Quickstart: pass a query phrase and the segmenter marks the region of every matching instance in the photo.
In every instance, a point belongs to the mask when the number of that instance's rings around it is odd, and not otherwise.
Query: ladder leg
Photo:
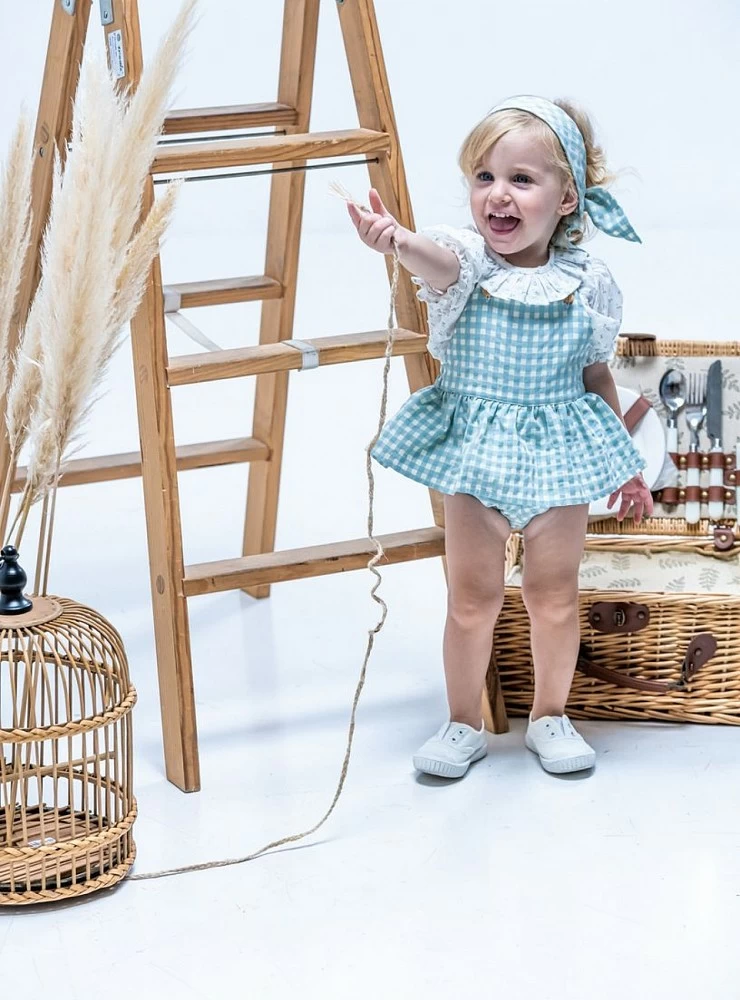
[[[73,98],[77,88],[80,67],[91,8],[91,0],[80,0],[73,15],[66,13],[59,2],[54,2],[46,60],[34,137],[34,162],[32,180],[32,205],[31,239],[19,291],[16,314],[18,323],[13,323],[9,332],[8,351],[10,355],[16,350],[18,328],[24,323],[39,280],[39,251],[48,213],[52,184],[53,167],[56,149],[62,150],[71,128]],[[7,431],[4,418],[0,423],[0,483],[4,483],[12,460],[8,448]],[[7,523],[8,509],[0,510],[0,536],[4,539]],[[5,413],[5,399],[0,396],[0,413]]]
[[[160,260],[156,257],[151,268],[143,301],[131,324],[131,335],[142,463],[142,474],[147,531],[155,639],[166,771],[168,779],[185,791],[197,791],[200,787],[198,747],[187,602],[183,591],[184,564],[171,400],[166,371],[168,361]],[[114,6],[115,20],[105,32],[121,31],[126,72],[121,85],[137,86],[142,74],[142,50],[137,0],[117,0]],[[147,212],[153,201],[153,182],[148,178],[142,212]]]
[[[387,155],[379,155],[377,163],[368,163],[371,184],[377,189],[385,205],[404,227],[414,229],[414,221],[388,80],[372,0],[349,0],[337,6],[360,126],[387,133],[392,141]],[[399,325],[405,329],[427,332],[426,317],[408,273],[402,268],[398,285],[396,312]],[[405,363],[410,392],[433,383],[437,374],[437,366],[430,354],[406,356]],[[430,490],[430,497],[435,524],[444,526],[442,497]],[[386,256],[389,277],[393,267],[392,257]]]
[[[267,442],[271,451],[269,461],[252,464],[250,468],[243,545],[243,556],[274,551],[289,373],[259,374],[256,378],[254,416],[252,434],[259,440]],[[283,298],[262,303],[260,344],[275,343],[292,337],[305,181],[304,172],[272,175],[265,274],[281,282]],[[289,133],[306,133],[309,127],[318,22],[318,0],[285,0],[278,101],[297,108],[297,123],[285,130]],[[250,597],[263,598],[270,594],[269,584],[245,588]]]
[[[508,732],[510,728],[494,652],[492,648],[486,680],[482,696],[482,714],[486,729],[494,733],[499,734]]]
[[[187,601],[183,589],[184,567],[177,473],[170,390],[166,383],[166,336],[159,258],[155,258],[144,299],[131,324],[131,333],[142,462],[142,476],[147,529],[152,601],[166,772],[168,779],[185,791],[197,791],[200,787],[199,759]],[[149,181],[145,206],[151,197],[151,181]]]
[[[391,135],[392,143],[388,155],[379,157],[379,163],[368,165],[371,183],[378,191],[385,205],[404,227],[414,229],[414,222],[387,74],[372,0],[348,0],[337,8],[361,127],[382,131]],[[396,309],[399,325],[407,329],[426,331],[426,319],[409,278],[403,271],[399,281]],[[500,684],[494,683],[489,690],[485,687],[482,698],[482,712],[486,728],[499,732],[507,731],[508,723]],[[406,356],[405,362],[410,391],[414,391],[433,382],[437,374],[437,366],[431,355]],[[435,525],[444,526],[443,503],[439,494],[429,491]],[[387,261],[390,276],[393,260],[388,256]],[[495,665],[491,666],[491,676],[497,680]],[[444,572],[447,579],[447,561],[443,559]]]

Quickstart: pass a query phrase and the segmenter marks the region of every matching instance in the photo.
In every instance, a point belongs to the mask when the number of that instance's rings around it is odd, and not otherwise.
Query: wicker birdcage
[[[113,627],[96,611],[63,597],[38,597],[29,610],[10,604],[12,613],[0,613],[0,905],[16,905],[68,899],[113,885],[125,876],[136,857],[132,829],[137,810],[132,788],[132,708],[136,699],[121,638]],[[18,554],[8,546],[2,552],[5,570],[14,568]],[[7,586],[2,587],[5,612],[9,609]],[[15,596],[24,601],[20,587]]]

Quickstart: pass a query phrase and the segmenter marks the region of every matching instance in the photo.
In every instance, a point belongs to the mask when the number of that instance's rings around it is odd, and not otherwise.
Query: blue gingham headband
[[[558,137],[570,165],[576,184],[579,202],[577,212],[571,214],[572,223],[565,232],[569,238],[575,230],[582,231],[582,217],[585,210],[597,228],[609,235],[635,242],[642,242],[615,198],[604,188],[597,186],[586,188],[586,150],[582,135],[574,120],[561,107],[546,99],[534,96],[517,96],[503,102],[492,109],[489,114],[508,109],[527,111],[547,123]]]

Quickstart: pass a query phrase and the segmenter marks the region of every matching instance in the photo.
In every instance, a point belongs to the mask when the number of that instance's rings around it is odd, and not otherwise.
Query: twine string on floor
[[[124,881],[147,880],[166,877],[174,875],[242,864],[258,857],[275,848],[301,840],[317,831],[328,819],[337,804],[346,780],[354,735],[356,710],[365,681],[368,662],[374,645],[375,637],[384,625],[388,610],[387,603],[376,593],[383,579],[375,567],[385,555],[382,545],[374,535],[374,505],[375,485],[372,464],[371,452],[379,438],[386,419],[390,362],[394,345],[396,325],[395,307],[400,265],[397,247],[393,241],[393,262],[385,355],[382,379],[382,393],[376,433],[366,448],[366,472],[368,484],[368,502],[367,535],[377,550],[366,566],[376,578],[370,593],[373,600],[381,606],[381,615],[376,625],[369,630],[365,654],[352,705],[347,742],[339,780],[332,802],[323,817],[309,830],[272,841],[253,853],[244,856],[195,864],[154,872],[128,874]],[[332,184],[331,191],[348,202],[357,203],[339,184]]]

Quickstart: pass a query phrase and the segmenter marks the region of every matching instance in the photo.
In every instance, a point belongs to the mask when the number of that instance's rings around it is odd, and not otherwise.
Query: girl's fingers
[[[615,514],[617,520],[622,521],[627,515],[633,504],[633,517],[636,522],[640,522],[645,514],[652,515],[654,510],[653,498],[649,490],[642,489],[633,495],[620,489],[610,495],[607,504],[608,510],[612,507],[621,493],[622,497],[619,509]]]
[[[394,221],[389,217],[380,217],[374,213],[370,214],[361,212],[354,206],[354,212],[350,212],[352,218],[358,230],[359,235],[370,243],[374,243],[387,229],[396,227]]]
[[[363,212],[354,203],[347,203],[348,213],[360,236],[364,239],[376,216],[369,216]]]
[[[365,212],[354,203],[348,202],[347,206],[350,217],[361,239],[369,246],[384,253],[389,252],[397,225],[395,219],[387,213],[382,215],[376,212]],[[379,208],[383,208],[382,203],[377,196],[375,200]]]
[[[376,213],[383,216],[388,216],[389,214],[382,201],[376,189],[371,188],[369,192],[369,200],[371,209]]]
[[[351,202],[347,202],[347,207],[349,215],[356,227],[358,227],[360,223],[361,219],[361,214],[358,208],[355,204]]]
[[[393,231],[395,228],[395,224],[393,220],[389,218],[384,218],[373,223],[368,233],[368,238],[376,241],[387,234],[389,231]]]

